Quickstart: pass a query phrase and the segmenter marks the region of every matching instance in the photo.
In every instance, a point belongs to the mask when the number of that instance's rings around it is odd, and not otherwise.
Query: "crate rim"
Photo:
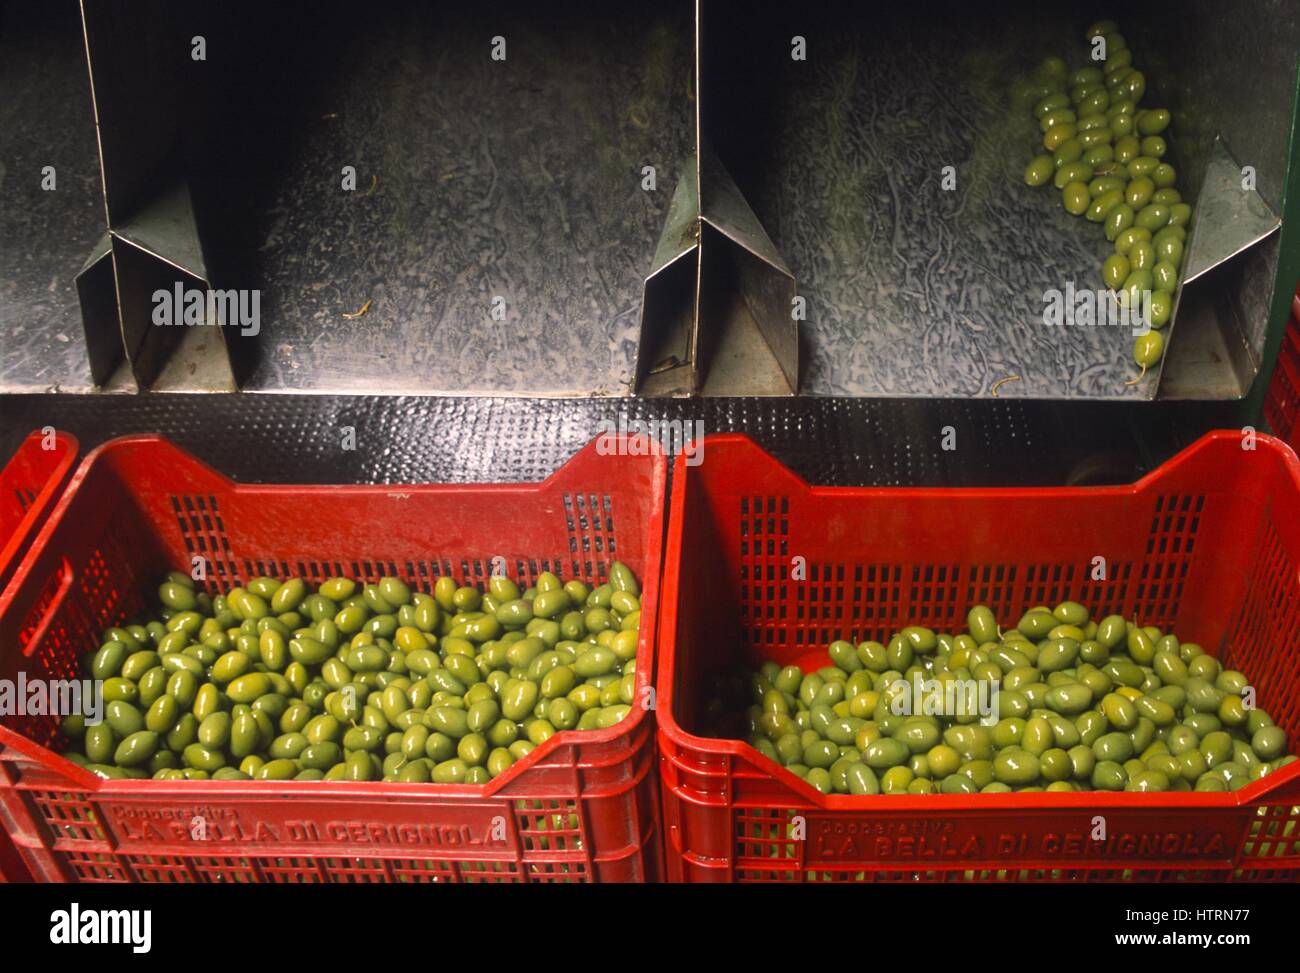
[[[1260,803],[1270,792],[1300,778],[1300,761],[1231,792],[1169,792],[1149,793],[1092,791],[1065,793],[1048,792],[960,795],[854,795],[824,794],[743,740],[702,737],[684,730],[675,719],[672,671],[677,652],[675,618],[660,618],[656,686],[658,712],[656,722],[661,758],[695,775],[727,780],[736,777],[735,758],[743,758],[803,799],[813,812],[944,811],[977,812],[1082,807],[1144,809],[1181,808],[1225,809]],[[1090,487],[853,487],[812,485],[744,433],[717,433],[704,438],[705,453],[710,443],[739,445],[756,451],[790,480],[793,488],[821,496],[878,498],[901,494],[938,498],[956,495],[979,498],[1040,496],[1045,492],[1062,497],[1135,495],[1159,477],[1161,472],[1222,441],[1240,441],[1238,430],[1211,430],[1132,483]],[[690,474],[683,455],[674,460],[660,591],[660,612],[676,605],[680,590],[686,480]],[[771,809],[773,800],[738,801],[730,794],[698,798],[667,781],[677,799],[700,806]],[[1254,438],[1275,454],[1300,488],[1300,458],[1284,440],[1258,431]],[[705,769],[677,758],[678,747],[724,760],[727,766]]]
[[[811,484],[746,434],[733,432],[708,434],[703,439],[703,446],[739,444],[756,449],[801,489],[817,495],[852,497],[880,497],[905,492],[910,495],[939,498],[946,496],[981,497],[1020,497],[1037,496],[1048,490],[1054,496],[1069,497],[1134,494],[1158,477],[1163,469],[1186,461],[1192,456],[1218,442],[1240,440],[1243,432],[1233,429],[1216,429],[1209,431],[1139,478],[1129,483],[1088,486],[1047,486],[1043,487],[991,486],[971,487],[949,486],[830,486]],[[1300,482],[1300,458],[1294,448],[1284,440],[1270,433],[1254,430],[1255,441],[1280,454],[1279,458]],[[678,481],[689,474],[684,455],[677,455],[673,461],[673,496],[679,491]],[[670,527],[680,507],[670,502],[668,522]]]
[[[591,453],[600,455],[601,441],[628,442],[637,437],[602,433],[584,444],[542,481],[515,483],[336,484],[241,484],[158,433],[124,435],[105,442],[84,456],[0,598],[0,617],[7,613],[23,588],[47,540],[61,522],[76,493],[100,457],[134,445],[157,445],[180,454],[235,490],[246,493],[293,491],[327,495],[345,493],[400,493],[412,491],[450,496],[459,493],[537,494],[547,489],[581,458]],[[359,797],[418,797],[469,801],[483,799],[526,801],[536,799],[526,794],[499,794],[560,748],[580,744],[607,744],[647,731],[653,744],[653,726],[643,732],[642,724],[652,719],[646,706],[633,705],[627,718],[604,729],[559,731],[486,785],[382,782],[378,781],[337,782],[311,781],[277,781],[265,790],[268,799],[283,795]],[[655,439],[643,437],[637,442],[649,445],[649,452],[631,457],[651,464],[651,487],[648,502],[647,531],[652,540],[645,576],[640,578],[643,598],[649,595],[654,609],[642,618],[650,623],[639,628],[637,671],[647,662],[644,686],[653,687],[656,666],[659,607],[668,470],[666,453]],[[0,723],[0,749],[11,747],[49,771],[78,782],[87,790],[109,796],[121,791],[124,796],[147,784],[153,793],[169,793],[168,782],[149,779],[114,780],[102,778]],[[174,792],[197,796],[247,796],[247,789],[264,781],[186,781]],[[48,616],[31,640],[23,657],[34,656],[45,634]],[[620,790],[632,790],[644,776],[644,771],[620,785]],[[561,769],[579,773],[585,766],[576,762]]]
[[[41,536],[39,530],[32,529],[57,508],[65,487],[70,485],[80,448],[79,440],[71,433],[53,430],[56,442],[64,447],[64,452],[47,478],[30,506],[11,535],[0,544],[0,570],[13,561],[14,573],[5,584],[5,590],[15,585],[29,542]],[[6,464],[5,468],[48,434],[40,430],[34,430],[25,437]],[[16,557],[21,551],[24,557]]]

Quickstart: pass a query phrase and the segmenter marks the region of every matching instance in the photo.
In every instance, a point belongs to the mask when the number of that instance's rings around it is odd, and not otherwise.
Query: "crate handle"
[[[54,618],[70,591],[75,580],[75,572],[69,559],[64,555],[56,571],[60,576],[58,588],[44,609],[40,618],[22,648],[23,656],[29,656],[43,639]]]

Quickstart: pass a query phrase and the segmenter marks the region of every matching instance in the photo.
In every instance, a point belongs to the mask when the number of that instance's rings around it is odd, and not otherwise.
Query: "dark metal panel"
[[[94,384],[81,323],[75,278],[105,227],[93,118],[76,0],[0,0],[0,391],[39,390],[89,391]],[[42,189],[42,168],[55,167],[55,190]]]
[[[85,350],[93,382],[102,387],[108,382],[121,363],[124,351],[119,322],[116,285],[109,233],[105,233],[96,245],[76,279],[85,343]]]
[[[176,166],[175,156],[184,125],[202,125],[204,120],[191,114],[193,75],[207,69],[207,64],[191,59],[191,38],[179,16],[185,5],[159,0],[82,0],[85,46],[91,74],[108,218],[112,226],[124,221],[152,200],[161,182],[165,186],[170,181]],[[207,18],[200,5],[190,8]]]
[[[86,451],[108,438],[134,432],[160,432],[233,477],[246,481],[323,483],[537,481],[603,431],[643,420],[700,422],[703,433],[746,432],[812,482],[845,485],[1028,485],[1131,480],[1210,427],[1232,422],[1222,407],[1152,404],[1142,407],[1144,443],[1130,429],[1135,410],[1103,403],[1032,403],[1021,400],[946,401],[821,398],[590,399],[465,398],[144,394],[136,396],[0,396],[0,456],[8,457],[26,433],[47,424],[75,433]]]

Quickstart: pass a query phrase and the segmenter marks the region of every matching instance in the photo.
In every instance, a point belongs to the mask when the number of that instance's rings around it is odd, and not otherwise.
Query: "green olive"
[[[1120,203],[1110,208],[1106,216],[1104,229],[1107,240],[1112,242],[1116,240],[1119,234],[1133,225],[1135,218],[1135,213],[1132,207],[1125,203]]]
[[[1093,172],[1092,168],[1083,162],[1070,162],[1057,169],[1053,178],[1053,184],[1058,189],[1064,189],[1067,184],[1074,182],[1087,182],[1092,178]]]
[[[1165,226],[1169,222],[1170,212],[1169,207],[1153,203],[1146,206],[1138,212],[1134,222],[1138,226],[1154,232]]]
[[[1075,112],[1068,107],[1053,110],[1046,115],[1039,117],[1040,131],[1045,134],[1052,129],[1062,125],[1068,125],[1077,126],[1077,117]]]
[[[1157,261],[1155,247],[1150,241],[1138,241],[1132,245],[1128,253],[1128,259],[1133,270],[1153,271]]]
[[[1168,152],[1168,145],[1164,138],[1158,135],[1148,135],[1141,139],[1140,147],[1143,156],[1147,156],[1160,159]]]
[[[1052,155],[1052,160],[1055,168],[1059,170],[1062,166],[1080,161],[1085,149],[1077,137],[1072,139],[1068,139],[1057,146]]]
[[[1093,766],[1090,775],[1090,783],[1095,790],[1119,791],[1123,790],[1127,783],[1128,777],[1122,765],[1112,760],[1098,760]]]
[[[1132,52],[1125,46],[1116,46],[1114,42],[1123,43],[1123,38],[1113,30],[1106,34],[1107,44],[1104,70],[1108,75],[1131,65],[1132,61]]]
[[[1125,193],[1124,201],[1137,212],[1149,203],[1156,187],[1151,178],[1141,177],[1131,180]]]
[[[1102,127],[1085,130],[1078,130],[1075,137],[1085,151],[1104,146],[1109,146],[1113,142],[1114,136],[1112,130],[1108,127]]]
[[[1132,178],[1150,177],[1161,164],[1158,159],[1148,156],[1140,155],[1127,162],[1128,175]]]
[[[1265,726],[1256,731],[1251,740],[1251,746],[1261,760],[1273,760],[1283,755],[1286,747],[1287,739],[1285,731],[1275,726]]]
[[[1166,130],[1170,124],[1171,118],[1169,111],[1162,109],[1143,110],[1137,114],[1136,121],[1139,132],[1146,136],[1153,136],[1158,135]]]
[[[1167,289],[1162,289],[1157,285],[1157,289],[1152,291],[1150,306],[1150,326],[1154,328],[1161,328],[1167,325],[1172,314],[1173,300],[1172,296]],[[1166,264],[1157,265],[1157,272],[1160,266],[1169,266]]]
[[[1114,148],[1109,144],[1098,144],[1085,149],[1082,154],[1081,161],[1092,167],[1094,171],[1101,167],[1110,165],[1114,163]]]
[[[1137,137],[1131,135],[1118,138],[1114,144],[1115,158],[1116,162],[1126,165],[1140,156],[1140,142]]]
[[[1075,122],[1061,122],[1054,125],[1045,132],[1042,141],[1043,148],[1050,152],[1054,151],[1064,142],[1079,135]]]
[[[1133,269],[1126,279],[1120,292],[1120,302],[1123,307],[1135,309],[1143,306],[1144,295],[1151,291],[1152,281],[1151,271],[1144,269]]]
[[[1146,90],[1146,80],[1142,72],[1135,70],[1125,78],[1125,82],[1123,90],[1127,97],[1135,103],[1140,102]],[[1143,134],[1158,134],[1149,131]]]
[[[1068,96],[1062,91],[1047,94],[1034,105],[1034,117],[1041,118],[1055,110],[1068,107],[1070,103]],[[1064,81],[1064,76],[1059,80]],[[1055,73],[1055,65],[1052,69]]]
[[[1153,330],[1139,336],[1135,341],[1133,353],[1135,363],[1145,369],[1150,369],[1160,362],[1164,349],[1164,340],[1161,332]]]
[[[176,580],[168,580],[161,585],[158,591],[159,599],[163,605],[175,611],[184,612],[192,611],[197,606],[197,600],[192,581],[186,584]]]
[[[1041,765],[1038,757],[1026,751],[1008,748],[999,752],[993,762],[994,775],[997,781],[1010,785],[1026,785],[1040,779]]]
[[[1175,264],[1160,257],[1157,261],[1153,270],[1153,282],[1156,289],[1168,292],[1175,290],[1178,282],[1178,272]]]
[[[1114,208],[1123,203],[1123,195],[1116,189],[1092,200],[1086,211],[1086,219],[1090,222],[1103,222]]]
[[[1107,258],[1103,266],[1103,278],[1108,287],[1112,290],[1118,291],[1127,279],[1131,271],[1129,260],[1124,255],[1114,254]]]
[[[1152,231],[1143,227],[1131,226],[1118,234],[1115,240],[1115,252],[1122,255],[1128,255],[1133,245],[1142,241],[1152,241]]]
[[[1168,233],[1169,228],[1167,227],[1155,235],[1154,244],[1157,258],[1165,262],[1175,269],[1181,264],[1184,252],[1183,241],[1176,236]]]

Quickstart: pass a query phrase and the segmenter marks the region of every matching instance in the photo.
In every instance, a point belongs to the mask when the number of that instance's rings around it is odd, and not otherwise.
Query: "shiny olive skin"
[[[1145,369],[1153,368],[1162,359],[1164,348],[1164,340],[1160,331],[1152,331],[1139,337],[1135,340],[1133,355],[1135,363]]]
[[[1081,181],[1074,181],[1062,188],[1062,203],[1067,212],[1076,216],[1081,216],[1086,212],[1091,202],[1091,198],[1086,184]]]
[[[1239,789],[1290,759],[1286,736],[1263,711],[1245,709],[1240,695],[1250,683],[1243,673],[1224,670],[1196,644],[1116,615],[1094,617],[1085,604],[1066,601],[1028,608],[1014,626],[1002,624],[987,606],[974,606],[965,615],[966,633],[910,626],[891,636],[888,643],[834,641],[826,652],[834,665],[808,672],[767,662],[748,681],[750,743],[756,751],[826,795],[875,796],[1101,790],[1156,794],[1170,791]],[[914,680],[927,678],[937,688],[958,679],[998,681],[987,726],[972,712],[962,715],[914,699]],[[891,653],[900,666],[889,669]]]
[[[1182,230],[1191,221],[1192,211],[1176,188],[1178,173],[1169,162],[1171,113],[1166,109],[1143,106],[1147,83],[1123,37],[1113,30],[1101,35],[1108,46],[1100,56],[1101,68],[1091,64],[1067,77],[1068,90],[1061,91],[1055,59],[1048,59],[1035,75],[1034,116],[1038,120],[1046,154],[1037,155],[1026,167],[1025,182],[1034,187],[1052,180],[1066,212],[1103,225],[1106,240],[1115,243],[1115,252],[1102,264],[1102,281],[1120,297],[1121,306],[1141,309],[1143,321],[1154,331],[1166,327],[1172,319],[1185,238],[1151,239],[1168,229]],[[1166,346],[1162,334],[1137,334],[1133,346],[1133,361],[1144,373],[1159,364]],[[1137,270],[1155,275],[1152,281],[1129,279]],[[1126,384],[1137,384],[1141,374]],[[1136,246],[1145,239],[1151,246]]]
[[[1029,163],[1024,172],[1023,178],[1026,185],[1035,187],[1044,185],[1052,178],[1055,172],[1054,160],[1051,155],[1044,154],[1038,156]]]
[[[160,587],[161,621],[111,630],[85,663],[88,671],[104,681],[105,719],[101,725],[70,717],[62,725],[72,759],[102,770],[102,776],[197,780],[361,780],[485,784],[564,731],[610,730],[630,717],[638,700],[638,628],[642,607],[640,581],[624,563],[612,562],[608,582],[595,588],[544,572],[526,590],[501,575],[489,578],[487,594],[439,578],[431,596],[392,576],[364,585],[345,578],[326,579],[314,593],[303,579],[259,577],[210,599],[182,577],[172,576]],[[933,652],[939,641],[932,631],[917,628],[908,635],[919,652]],[[851,645],[840,660],[847,670],[863,670],[855,649]],[[826,706],[844,701],[843,686],[826,685]],[[938,739],[938,729],[918,725],[914,731],[921,744]]]
[[[1103,266],[1103,279],[1109,288],[1114,291],[1118,291],[1123,285],[1131,271],[1131,264],[1126,256],[1119,254],[1112,254],[1105,262]]]

